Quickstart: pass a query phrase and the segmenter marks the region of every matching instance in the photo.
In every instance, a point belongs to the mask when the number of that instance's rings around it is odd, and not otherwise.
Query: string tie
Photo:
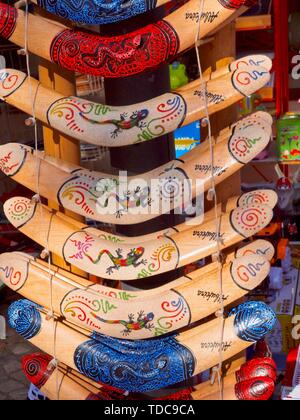
[[[48,249],[43,249],[40,255],[41,259],[45,259],[49,257],[50,255],[50,253]]]
[[[25,120],[25,125],[28,127],[34,127],[36,124],[36,119],[34,117],[30,117]]]
[[[41,201],[40,195],[38,194],[34,194],[36,195],[33,195],[31,199],[31,203],[40,203]]]

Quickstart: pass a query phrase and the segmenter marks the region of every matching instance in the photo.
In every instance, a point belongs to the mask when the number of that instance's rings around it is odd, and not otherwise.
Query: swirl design
[[[258,232],[268,224],[270,220],[270,216],[266,207],[261,206],[259,207],[240,207],[234,210],[231,215],[231,220],[232,224],[235,229],[241,236],[248,237],[257,232]]]
[[[99,25],[113,23],[130,18],[137,15],[144,13],[155,8],[158,0],[38,0],[39,5],[49,12],[57,15],[65,19],[69,19],[75,22],[93,25]]]
[[[62,186],[58,194],[59,200],[62,205],[67,208],[71,209],[75,206],[75,211],[79,212],[87,217],[91,217],[95,215],[95,204],[98,198],[98,197],[94,192],[94,187],[87,181],[81,178],[77,179],[71,180]]]
[[[267,377],[262,378],[255,378],[244,381],[235,385],[235,392],[238,399],[241,400],[254,401],[265,400],[265,401],[270,399],[274,393],[275,387],[274,381]]]
[[[40,313],[37,308],[41,308],[40,306],[28,300],[24,299],[15,302],[9,307],[8,312],[8,317],[10,326],[20,335],[25,339],[29,340],[34,337],[40,332],[41,326],[41,317]]]
[[[179,48],[179,40],[176,32],[171,25],[164,21],[159,22],[144,27],[126,36],[104,37],[90,33],[73,30],[65,30],[61,32],[53,39],[50,52],[51,60],[57,64],[67,69],[87,74],[109,78],[124,77],[140,73],[167,61],[171,57],[175,56]]]
[[[276,323],[277,319],[275,314],[273,310],[265,304],[261,302],[252,301],[254,302],[247,302],[238,306],[230,312],[229,316],[234,316],[235,314],[234,326],[236,334],[241,340],[249,342],[256,342],[262,339],[266,335],[272,331]]]
[[[259,263],[255,264],[251,263],[246,265],[243,264],[238,267],[237,272],[240,280],[246,283],[252,278],[250,277],[256,277],[257,275],[261,270],[261,268],[265,266],[267,262],[263,263]]]
[[[243,196],[241,202],[239,202],[239,205],[246,206],[260,204],[268,204],[270,201],[269,195],[263,192],[254,192],[256,191],[252,192]]]
[[[195,360],[190,350],[177,342],[174,335],[163,339],[159,339],[143,341],[131,341],[115,339],[96,334],[94,334],[91,340],[84,343],[77,348],[74,355],[74,362],[79,372],[98,382],[120,389],[127,391],[138,392],[145,392],[163,388],[170,385],[183,381],[192,377],[195,369]]]
[[[258,144],[261,141],[262,137],[254,138],[250,138],[233,135],[229,142],[229,150],[236,160],[241,163],[244,164],[251,160],[252,156],[254,157],[260,152]]]
[[[9,73],[2,73],[1,76],[0,81],[1,79],[1,88],[4,90],[9,90],[13,89],[16,85],[19,79],[19,77],[17,74],[13,74],[9,75]]]
[[[236,74],[236,80],[237,84],[242,86],[246,86],[250,85],[253,81],[256,81],[264,75],[265,75],[269,72],[265,71],[263,72],[256,70],[251,71],[247,71],[243,70],[245,71],[238,71]]]
[[[4,267],[0,267],[0,272],[1,270],[4,274],[6,280],[8,280],[10,286],[11,286],[14,288],[16,288],[19,284],[21,281],[23,276],[22,275],[21,271],[17,270],[12,266],[8,266]]]
[[[62,312],[66,317],[70,316],[75,319],[82,323],[91,328],[99,330],[101,329],[99,325],[95,322],[95,316],[92,316],[92,313],[101,313],[106,314],[118,307],[112,304],[108,300],[98,299],[91,300],[80,295],[77,294],[69,296],[66,300],[62,305]]]
[[[22,220],[26,218],[29,214],[32,208],[29,201],[26,199],[21,199],[21,198],[13,202],[8,211],[9,216],[11,217],[15,220]]]
[[[45,384],[51,375],[54,369],[54,365],[51,367],[49,367],[50,362],[52,361],[52,357],[45,354],[38,353],[30,355],[24,356],[22,359],[22,368],[25,375],[29,381],[35,385],[39,389]]]
[[[187,106],[184,100],[181,96],[176,94],[172,94],[170,99],[170,94],[169,94],[166,101],[159,104],[156,109],[158,113],[158,117],[154,118],[150,121],[145,129],[143,129],[141,133],[137,135],[137,139],[136,143],[138,143],[149,140],[164,135],[169,130],[168,126],[170,126],[174,129],[179,128],[182,124],[186,115]]]
[[[187,188],[188,192],[188,196],[187,199],[189,199],[191,190],[190,181],[184,171],[179,168],[173,167],[166,169],[164,173],[160,175],[159,182],[160,187],[159,192],[160,198],[167,203],[174,203],[176,199],[176,204],[181,205],[185,199],[184,194]]]
[[[256,358],[244,364],[241,368],[236,374],[238,382],[244,381],[248,379],[255,378],[260,377],[258,378],[269,377],[275,382],[277,378],[277,368],[275,363],[272,358],[267,357],[262,358]]]
[[[155,273],[159,272],[163,263],[167,263],[171,261],[173,257],[173,254],[176,253],[177,255],[177,250],[175,246],[172,244],[166,244],[164,245],[163,245],[154,252],[151,258],[152,262],[148,265],[147,269],[148,270],[144,269],[139,273],[138,278],[143,278],[151,276]]]
[[[187,316],[190,316],[189,308],[187,304],[184,299],[180,297],[177,301],[164,301],[161,305],[162,311],[168,314],[161,317],[157,320],[158,327],[155,328],[155,337],[166,333],[173,328],[174,323],[177,323]]]

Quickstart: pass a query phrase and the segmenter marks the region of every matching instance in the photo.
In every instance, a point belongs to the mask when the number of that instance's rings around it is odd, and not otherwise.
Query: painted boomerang
[[[194,17],[199,8],[199,0],[191,0],[186,4],[166,18],[157,22],[125,35],[110,37],[102,37],[97,34],[62,27],[38,16],[30,14],[28,28],[28,51],[40,57],[53,62],[69,70],[109,78],[124,77],[134,75],[152,69],[173,58],[179,53],[193,46],[198,28],[198,21]],[[251,0],[205,0],[204,14],[213,13],[215,18],[201,25],[200,36],[203,37],[217,30],[222,24],[236,17],[237,13],[243,13],[247,6],[257,3]],[[1,2],[0,7],[0,35],[24,49],[24,34],[25,16],[24,12]]]
[[[187,88],[179,93],[167,93],[151,100],[129,106],[115,107],[92,102],[76,97],[64,97],[53,90],[45,88],[35,79],[29,79],[25,73],[11,69],[1,69],[0,74],[0,97],[11,105],[30,115],[32,111],[32,94],[35,99],[35,110],[36,118],[61,132],[86,143],[112,147],[119,147],[148,141],[173,131],[182,125],[186,125],[203,117],[205,112],[203,92],[200,87],[200,82],[191,82],[191,89]],[[212,75],[213,79],[209,80],[206,85],[208,106],[210,115],[222,110],[255,92],[266,84],[270,78],[269,70],[272,64],[271,60],[265,56],[249,56],[240,61],[234,62],[230,68],[226,67]]]
[[[56,343],[56,353],[58,360],[93,380],[125,391],[136,392],[147,392],[185,381],[217,364],[222,351],[224,362],[261,339],[273,329],[277,320],[274,311],[262,302],[247,302],[232,310],[224,325],[224,337],[222,346],[219,342],[220,326],[220,320],[216,319],[198,327],[192,328],[178,335],[171,335],[166,338],[138,341],[119,340],[96,334],[92,334],[89,341],[79,332],[54,319],[49,319],[38,306],[27,300],[14,302],[9,308],[8,313],[10,326],[24,338],[48,354],[53,354],[53,343]]]
[[[132,293],[124,291],[112,290],[91,283],[78,278],[76,283],[73,278],[68,278],[68,273],[56,274],[54,266],[50,275],[49,269],[25,254],[11,253],[0,254],[0,277],[8,287],[48,310],[52,307],[57,317],[63,316],[67,321],[90,332],[96,332],[117,338],[127,338],[133,340],[151,338],[164,335],[190,325],[216,312],[219,308],[221,302],[218,280],[219,266],[215,263],[194,272],[192,276],[184,277],[166,285],[165,290],[160,288],[149,291]],[[256,254],[235,258],[234,253],[228,256],[222,270],[224,302],[225,306],[237,301],[264,281],[270,270],[269,261],[265,257],[258,254],[272,248],[270,244],[266,243],[263,249],[258,248],[262,244],[253,242],[251,249],[257,248]],[[53,294],[52,306],[49,297],[51,283]],[[248,249],[247,245],[244,250]]]

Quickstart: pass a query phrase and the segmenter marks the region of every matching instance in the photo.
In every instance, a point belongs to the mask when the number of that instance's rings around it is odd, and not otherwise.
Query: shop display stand
[[[77,141],[54,130],[45,124],[43,124],[43,133],[44,149],[47,155],[58,158],[70,163],[80,164],[80,145]],[[40,58],[39,59],[38,64],[39,80],[44,86],[53,89],[66,96],[72,95],[76,94],[74,74],[59,67],[58,66]],[[88,277],[84,272],[68,264],[61,258],[52,254],[51,259],[54,264],[66,270],[85,277]],[[77,220],[83,220],[83,218],[72,212],[63,209],[59,209],[69,216]],[[49,202],[48,205],[52,208],[58,210],[57,204],[53,202]]]
[[[105,80],[106,100],[107,105],[126,105],[152,98],[170,90],[169,67],[165,65],[151,72],[129,78]],[[154,168],[173,159],[175,155],[173,135],[168,135],[144,144],[111,150],[111,161],[113,166],[120,170],[126,170],[131,173],[138,174]],[[235,23],[231,23],[218,32],[209,43],[202,43],[200,50],[202,69],[208,72],[213,71],[229,63],[235,57]],[[43,127],[44,149],[48,155],[76,164],[80,164],[80,146],[78,142],[44,125]],[[66,96],[75,95],[75,85],[74,74],[60,69],[54,65],[40,59],[39,64],[39,79],[42,84]],[[156,219],[147,224],[128,227],[118,228],[118,232],[131,236],[142,235],[169,226],[173,226],[180,222],[177,216],[171,215]],[[105,36],[113,33],[130,31],[162,17],[164,8],[149,13],[146,17],[138,17],[130,21],[100,29]],[[217,188],[218,202],[223,203],[232,196],[240,194],[241,187],[240,174],[237,173],[224,182]],[[236,105],[211,117],[213,135],[237,120]],[[237,355],[223,366],[227,374],[234,371],[245,362],[245,353]],[[178,270],[163,277],[154,278],[147,282],[149,288],[153,288],[164,282],[172,280],[179,276]],[[68,265],[62,259],[52,256],[52,260],[55,265],[73,273],[84,275],[81,271]],[[77,220],[82,220],[79,216],[66,210],[66,214]],[[213,202],[208,194],[206,209],[212,208]],[[55,210],[59,209],[56,203],[48,202],[49,206]],[[205,127],[201,136],[204,137]],[[134,285],[134,281],[129,284]],[[139,283],[135,283],[137,288]]]
[[[167,63],[150,72],[149,71],[141,74],[125,78],[105,79],[104,81],[106,104],[111,105],[129,105],[145,101],[166,93],[171,91],[170,82],[169,64]],[[111,165],[119,171],[127,171],[128,175],[132,174],[137,175],[154,169],[162,165],[175,159],[175,150],[174,135],[170,133],[150,141],[131,146],[115,148],[110,148]],[[136,30],[149,24],[164,18],[167,14],[166,5],[147,13],[115,25],[105,25],[100,28],[101,34],[107,36],[118,35]],[[172,213],[160,216],[148,222],[134,225],[120,226],[116,226],[116,232],[128,236],[140,236],[179,224],[185,219]],[[180,277],[182,270],[178,270],[171,272],[156,277],[149,283],[142,286],[140,281],[130,282],[130,285],[138,288],[142,287],[153,288],[161,285],[176,278]]]

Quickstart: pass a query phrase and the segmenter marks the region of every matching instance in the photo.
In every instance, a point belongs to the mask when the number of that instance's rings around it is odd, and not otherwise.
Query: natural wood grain
[[[113,176],[97,172],[91,172],[79,167],[71,174],[60,168],[59,162],[54,165],[53,161],[39,156],[35,156],[32,149],[13,143],[0,146],[0,167],[3,172],[30,189],[36,191],[37,160],[39,164],[38,179],[39,191],[42,196],[57,202],[65,208],[92,219],[108,223],[125,224],[134,224],[150,220],[173,209],[185,209],[187,205],[191,203],[191,199],[200,195],[210,188],[212,171],[210,151],[207,144],[200,145],[180,160],[175,160],[161,167],[137,177]],[[227,137],[222,137],[214,146],[215,155],[214,170],[217,185],[239,170],[245,163],[249,162],[266,147],[269,141],[271,129],[267,122],[258,115],[253,121],[251,117],[243,120],[230,130]]]
[[[213,263],[206,267],[193,272],[189,278],[183,277],[168,284],[163,288],[155,289],[151,291],[128,293],[111,289],[88,282],[83,283],[81,278],[79,283],[68,278],[68,274],[61,275],[55,272],[55,266],[49,273],[49,268],[30,258],[25,254],[12,253],[0,254],[0,279],[8,286],[23,296],[48,310],[52,307],[56,316],[63,316],[72,324],[77,325],[87,331],[97,331],[103,334],[117,338],[144,339],[166,334],[189,325],[206,317],[217,311],[220,305],[219,276],[220,268],[217,263]],[[226,306],[236,301],[259,285],[269,273],[270,265],[264,254],[270,258],[274,253],[270,243],[257,241],[249,247],[244,247],[244,251],[251,250],[254,254],[235,259],[234,254],[229,255],[222,269],[224,302]],[[110,324],[114,320],[127,320],[129,312],[134,315],[132,322],[128,321],[128,325]],[[139,327],[139,319],[146,322]],[[171,310],[173,318],[167,319]],[[52,300],[48,295],[51,289]],[[5,276],[9,272],[11,276]],[[16,276],[19,280],[16,284]],[[139,315],[143,310],[143,316]]]

